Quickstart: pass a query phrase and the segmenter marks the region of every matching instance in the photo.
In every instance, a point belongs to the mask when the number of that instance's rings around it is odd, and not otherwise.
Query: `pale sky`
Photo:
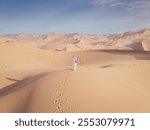
[[[52,32],[65,33],[71,33],[94,34],[106,34],[123,32],[137,30],[150,27],[150,0],[0,0],[0,34],[15,34],[19,33],[40,34],[44,34]]]

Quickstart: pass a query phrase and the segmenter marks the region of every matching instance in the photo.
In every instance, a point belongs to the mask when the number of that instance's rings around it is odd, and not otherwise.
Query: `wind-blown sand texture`
[[[50,34],[46,36],[32,36],[28,35],[6,36],[1,36],[0,41],[0,112],[150,112],[150,54],[149,50],[150,46],[150,34],[148,29],[132,33],[127,33],[114,35],[104,38],[105,36],[82,36],[83,39],[79,41],[83,43],[67,43],[65,41],[76,39],[76,42],[80,40],[82,35],[75,34],[64,36],[57,34]],[[71,59],[74,54],[78,59],[78,67],[76,71],[73,71],[71,67]],[[106,40],[106,44],[99,41],[102,40]],[[107,46],[108,40],[112,41]],[[119,35],[122,38],[118,38]],[[42,44],[42,39],[44,40]]]

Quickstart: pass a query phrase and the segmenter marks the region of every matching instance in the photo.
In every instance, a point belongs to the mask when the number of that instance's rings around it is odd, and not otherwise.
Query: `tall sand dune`
[[[48,51],[30,46],[22,46],[7,43],[9,44],[1,44],[0,51],[0,99],[0,112],[150,112],[150,75],[150,52],[138,51],[118,51],[114,50],[102,51],[97,50],[93,51],[64,52],[56,51]],[[78,67],[76,71],[73,71],[71,65],[71,59],[74,54],[78,59]]]
[[[119,34],[107,35],[84,35],[76,33],[74,34],[66,34],[52,33],[45,35],[35,35],[21,34],[0,36],[0,112],[150,112],[150,36],[150,29],[145,29],[137,31]],[[76,56],[78,60],[78,66],[76,71],[73,71],[71,64],[72,56]]]

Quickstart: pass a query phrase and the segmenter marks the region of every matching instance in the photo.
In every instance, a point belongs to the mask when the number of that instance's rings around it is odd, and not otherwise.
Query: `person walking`
[[[77,68],[77,59],[74,55],[72,58],[72,65],[74,72]]]

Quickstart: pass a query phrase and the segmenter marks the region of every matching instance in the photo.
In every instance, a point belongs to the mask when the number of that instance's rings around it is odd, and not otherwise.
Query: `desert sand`
[[[53,33],[46,35],[25,35],[27,34],[0,36],[0,112],[150,112],[150,44],[150,29],[146,29],[135,32],[129,32],[122,34],[116,34],[108,36],[102,35],[103,36],[92,35],[70,34],[71,35]],[[78,66],[76,71],[73,71],[71,65],[71,59],[74,54],[78,59]]]

